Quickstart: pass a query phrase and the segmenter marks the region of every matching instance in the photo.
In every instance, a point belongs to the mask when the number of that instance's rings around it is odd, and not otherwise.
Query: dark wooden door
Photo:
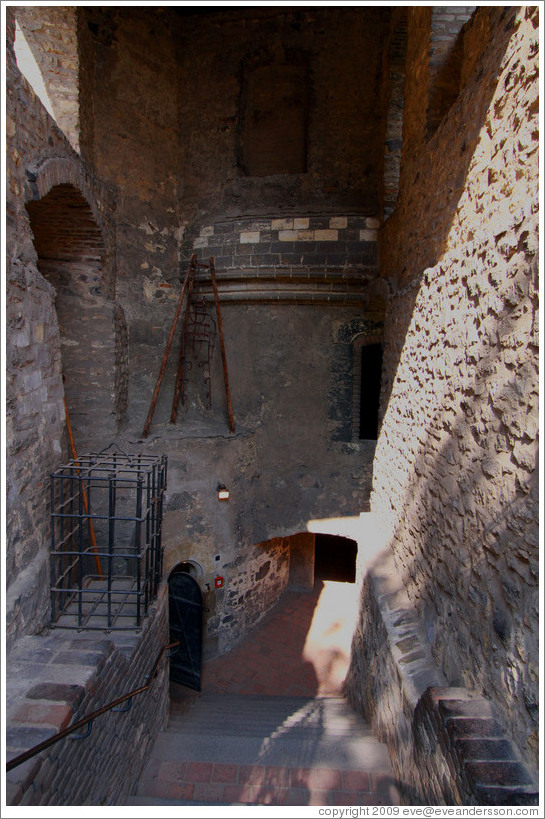
[[[170,660],[170,680],[199,691],[201,690],[202,646],[202,615],[203,607],[201,590],[196,580],[187,573],[177,572],[169,577],[169,601],[170,641],[180,641],[180,645],[173,653]]]

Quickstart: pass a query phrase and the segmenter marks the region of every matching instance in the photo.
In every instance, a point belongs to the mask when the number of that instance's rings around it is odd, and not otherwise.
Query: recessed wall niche
[[[305,63],[273,63],[249,67],[244,71],[241,116],[239,160],[242,171],[248,176],[264,176],[284,174],[301,174],[307,171],[307,131],[308,71]]]

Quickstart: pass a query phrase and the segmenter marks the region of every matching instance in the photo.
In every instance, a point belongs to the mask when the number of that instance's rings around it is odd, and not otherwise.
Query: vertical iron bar
[[[54,589],[56,586],[56,573],[57,561],[55,557],[55,509],[55,501],[54,496],[55,480],[54,476],[51,476],[50,481],[50,502],[51,506],[50,527],[51,525],[50,540],[51,557],[50,568],[51,594],[50,600],[51,608],[51,616],[52,622],[55,622],[55,594]]]
[[[141,593],[141,556],[140,543],[141,529],[142,505],[143,475],[139,472],[137,479],[136,517],[136,545],[137,551],[136,555],[137,589],[137,627],[140,627],[141,619],[140,599]]]
[[[155,483],[155,463],[152,468],[152,477],[151,482],[148,470],[147,491],[146,524],[146,595],[149,588],[149,599],[151,600],[154,596],[155,556],[154,547],[155,543],[153,534],[155,530],[154,516],[155,502],[155,493],[154,489]]]
[[[83,551],[84,547],[83,538],[83,505],[82,478],[78,474],[78,488],[79,492],[78,505],[78,584],[78,627],[82,625],[83,614],[82,610],[83,594]]]
[[[147,502],[146,515],[145,540],[146,548],[147,553],[152,542],[153,522],[152,517],[150,514],[150,509],[153,502],[152,489],[150,485],[149,472],[148,473],[146,487],[147,491],[146,498]],[[149,582],[149,578],[147,578],[147,582]]]
[[[107,591],[107,620],[108,628],[111,628],[112,616],[111,607],[112,599],[112,579],[115,532],[115,472],[111,472],[108,479],[109,483],[108,529],[108,568]]]
[[[157,588],[161,579],[163,571],[163,560],[162,537],[162,524],[163,502],[164,493],[167,483],[167,455],[162,455],[162,466],[161,483],[158,507],[158,524],[157,543],[159,562],[159,566],[156,581],[156,588]]]

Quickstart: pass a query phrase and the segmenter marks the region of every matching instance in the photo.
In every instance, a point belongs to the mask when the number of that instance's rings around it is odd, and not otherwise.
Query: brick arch
[[[24,187],[24,195],[25,205],[33,201],[39,201],[49,194],[54,188],[65,185],[74,188],[85,201],[101,235],[103,244],[102,261],[104,293],[113,298],[115,291],[115,239],[113,214],[115,206],[114,192],[92,177],[81,162],[75,156],[40,158],[26,168],[26,183]]]
[[[33,180],[34,194],[26,203],[36,251],[38,269],[55,288],[55,304],[60,334],[66,404],[78,451],[105,447],[113,440],[126,405],[127,383],[127,336],[123,311],[109,296],[109,281],[104,269],[104,260],[107,254],[102,232],[89,203],[79,188],[69,182],[57,180],[67,177],[61,171],[70,165],[50,165],[47,175],[36,174]]]

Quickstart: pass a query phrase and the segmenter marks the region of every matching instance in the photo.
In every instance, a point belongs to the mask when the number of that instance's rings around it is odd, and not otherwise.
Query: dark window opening
[[[376,440],[378,435],[379,417],[379,406],[382,364],[382,345],[377,343],[363,346],[361,353],[361,382],[360,405],[360,418],[359,435],[360,439]]]
[[[316,534],[315,541],[315,553],[314,576],[315,580],[331,580],[341,582],[355,583],[356,565],[357,545],[356,541],[344,537],[324,534]]]

